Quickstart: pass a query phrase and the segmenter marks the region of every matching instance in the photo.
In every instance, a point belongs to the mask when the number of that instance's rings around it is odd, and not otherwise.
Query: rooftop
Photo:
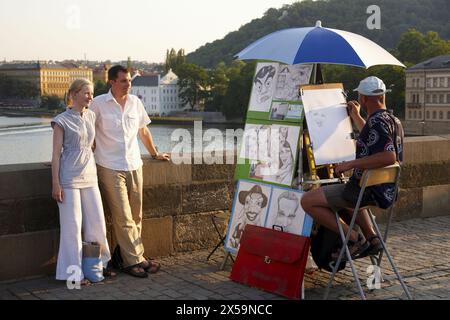
[[[157,87],[159,84],[159,76],[157,75],[154,75],[150,76],[136,76],[132,81],[132,86],[138,86],[153,87]]]
[[[16,69],[84,69],[88,68],[86,66],[80,65],[73,63],[64,63],[54,62],[38,61],[40,62],[26,63],[10,63],[0,64],[0,69],[7,70]]]
[[[442,55],[427,60],[408,68],[408,71],[417,70],[439,69],[450,69],[450,55]]]

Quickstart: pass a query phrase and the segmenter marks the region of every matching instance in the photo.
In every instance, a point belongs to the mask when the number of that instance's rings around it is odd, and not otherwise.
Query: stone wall
[[[155,257],[206,248],[215,245],[219,239],[212,222],[212,217],[229,215],[234,189],[232,181],[234,173],[234,165],[176,165],[169,163],[156,161],[146,158],[144,162],[144,202],[143,241],[147,255]],[[0,257],[0,281],[54,273],[59,240],[59,222],[57,205],[51,198],[51,173],[49,163],[14,165],[0,166]],[[421,137],[407,138],[405,144],[405,164],[402,171],[400,197],[396,209],[395,219],[400,220],[422,217],[450,214],[450,135],[441,137]],[[105,203],[105,211],[108,230],[111,230],[109,209]],[[226,218],[217,220],[221,230],[226,230]],[[112,248],[116,244],[113,235],[108,231],[108,239]],[[377,212],[379,221],[385,220],[384,212]]]
[[[410,120],[405,120],[407,121],[402,120],[402,124],[406,135],[416,135],[420,136],[431,135],[446,135],[450,134],[450,121],[426,120],[427,121],[418,120],[420,121]],[[445,112],[444,116],[446,117],[447,115]]]

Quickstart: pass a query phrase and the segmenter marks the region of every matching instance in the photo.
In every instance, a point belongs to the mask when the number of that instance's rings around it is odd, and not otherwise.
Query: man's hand
[[[361,117],[360,113],[361,105],[356,101],[349,101],[347,104],[347,108],[349,116],[350,116],[354,123],[357,129],[361,132],[361,131],[365,124],[365,120]]]
[[[342,173],[350,170],[354,168],[352,161],[347,161],[349,162],[343,162],[336,165],[334,169],[335,171],[338,175]]]
[[[349,115],[352,119],[357,119],[355,118],[360,117],[360,113],[361,105],[356,101],[349,101],[347,104],[347,108]]]
[[[166,153],[158,153],[154,156],[152,156],[152,158],[157,160],[164,161],[170,161],[170,155]]]

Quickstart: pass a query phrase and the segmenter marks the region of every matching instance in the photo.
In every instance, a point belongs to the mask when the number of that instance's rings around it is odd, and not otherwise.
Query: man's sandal
[[[367,240],[370,244],[369,248],[367,249],[366,254],[368,256],[377,256],[383,249],[380,238],[376,235],[368,238]],[[377,239],[376,243],[374,244],[373,240],[374,240]]]
[[[125,268],[124,267],[123,272],[135,277],[142,278],[147,278],[148,276],[148,274],[144,271],[138,271],[139,268],[141,268],[140,264],[136,264]]]
[[[160,270],[161,266],[160,264],[154,261],[151,260],[153,259],[146,258],[146,261],[140,263],[140,267],[144,269],[147,272],[151,274],[155,274],[156,273]]]
[[[358,238],[357,242],[349,240],[348,242],[348,246],[352,260],[358,259],[363,257],[363,256],[370,246],[370,243],[365,239],[363,235],[359,234],[358,233]],[[336,262],[340,254],[341,246],[337,251],[332,254],[332,259]],[[342,261],[347,261],[347,257],[345,253],[344,254],[342,258]]]

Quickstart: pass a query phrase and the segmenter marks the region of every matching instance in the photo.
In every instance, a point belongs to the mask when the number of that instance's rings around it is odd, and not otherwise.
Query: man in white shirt
[[[129,94],[131,86],[131,77],[129,71],[124,67],[117,65],[108,70],[108,79],[112,89],[108,93],[95,98],[89,108],[96,113],[96,121],[95,156],[100,187],[111,211],[113,228],[123,261],[124,272],[134,276],[143,278],[148,277],[147,272],[154,273],[159,270],[159,264],[144,257],[144,249],[141,238],[142,220],[142,206],[143,192],[142,161],[137,136],[139,136],[145,147],[153,158],[162,161],[170,161],[170,155],[158,152],[153,142],[152,136],[147,126],[151,121],[142,103],[138,97]]]

